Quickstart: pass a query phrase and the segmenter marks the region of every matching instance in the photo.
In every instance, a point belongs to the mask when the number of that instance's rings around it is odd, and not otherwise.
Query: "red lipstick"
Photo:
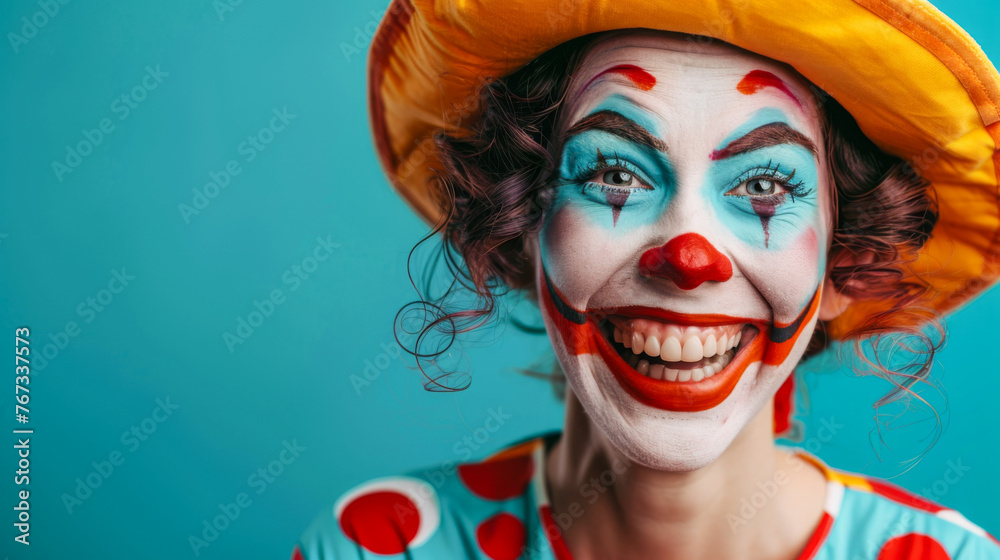
[[[776,366],[784,361],[817,310],[820,290],[816,291],[810,301],[795,320],[787,324],[777,323],[772,325],[760,320],[717,314],[684,314],[656,308],[633,306],[591,310],[585,313],[570,306],[545,273],[540,272],[545,283],[541,296],[543,306],[569,353],[574,355],[595,354],[600,356],[623,389],[640,402],[664,410],[691,412],[710,409],[721,403],[730,395],[749,366],[756,362]],[[668,381],[652,378],[638,372],[624,360],[598,325],[603,324],[611,315],[649,319],[680,325],[709,326],[743,324],[742,340],[732,360],[721,371],[699,381]]]

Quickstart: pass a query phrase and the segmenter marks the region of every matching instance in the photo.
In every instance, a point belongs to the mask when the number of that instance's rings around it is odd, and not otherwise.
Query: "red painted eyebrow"
[[[801,108],[802,106],[800,101],[791,91],[786,83],[773,73],[762,70],[753,70],[744,76],[737,86],[738,91],[746,95],[750,95],[756,93],[761,89],[765,87],[773,87],[781,91],[790,97]]]
[[[645,91],[651,90],[656,85],[656,78],[645,70],[638,66],[629,64],[621,64],[604,70],[589,80],[580,91],[584,91],[596,80],[602,76],[611,73],[615,73],[623,75],[639,89]]]

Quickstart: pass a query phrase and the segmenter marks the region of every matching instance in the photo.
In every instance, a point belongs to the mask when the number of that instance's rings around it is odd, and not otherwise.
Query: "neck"
[[[622,455],[592,422],[573,393],[568,389],[565,428],[560,440],[550,451],[545,475],[549,483],[552,513],[575,560],[603,558],[697,559],[740,558],[796,559],[822,515],[825,481],[820,471],[796,456],[776,449],[771,430],[771,406],[765,407],[717,460],[703,468],[688,472],[669,472],[648,468]],[[768,498],[759,508],[744,505],[756,493]]]

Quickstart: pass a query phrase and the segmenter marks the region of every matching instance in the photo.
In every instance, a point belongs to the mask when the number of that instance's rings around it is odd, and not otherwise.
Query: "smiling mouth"
[[[590,344],[623,389],[640,402],[664,410],[691,412],[711,409],[726,400],[750,366],[764,358],[770,331],[766,322],[720,314],[686,314],[653,308],[632,306],[612,309],[595,309],[574,316],[566,322],[579,325],[589,334],[589,343],[576,338],[578,347],[585,348]]]
[[[593,355],[602,361],[621,388],[633,398],[646,405],[664,410],[683,412],[694,412],[708,410],[724,402],[734,390],[751,365],[766,361],[766,353],[771,349],[770,363],[778,363],[787,353],[795,339],[794,334],[805,319],[807,310],[816,310],[817,295],[794,322],[774,329],[770,321],[720,314],[691,314],[644,306],[605,307],[579,311],[570,305],[545,274],[545,289],[542,293],[542,304],[570,356]],[[715,356],[706,355],[706,344],[711,351],[711,335],[715,340]],[[700,369],[701,380],[695,380],[696,369]],[[713,372],[706,376],[706,366]]]
[[[719,374],[727,374],[726,370],[736,357],[759,334],[759,329],[751,323],[734,323],[714,325],[693,325],[622,315],[610,315],[597,327],[619,357],[635,372],[650,379],[663,382],[693,384],[707,380]]]

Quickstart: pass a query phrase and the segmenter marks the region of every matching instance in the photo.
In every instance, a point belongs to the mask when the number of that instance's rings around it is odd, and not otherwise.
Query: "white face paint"
[[[814,329],[831,233],[832,209],[819,113],[807,83],[784,64],[726,45],[701,43],[683,35],[635,31],[610,35],[591,48],[571,81],[556,133],[563,146],[559,181],[538,238],[536,287],[547,329],[569,384],[591,419],[620,451],[633,460],[654,468],[679,471],[697,469],[714,461],[770,399],[798,362]]]

